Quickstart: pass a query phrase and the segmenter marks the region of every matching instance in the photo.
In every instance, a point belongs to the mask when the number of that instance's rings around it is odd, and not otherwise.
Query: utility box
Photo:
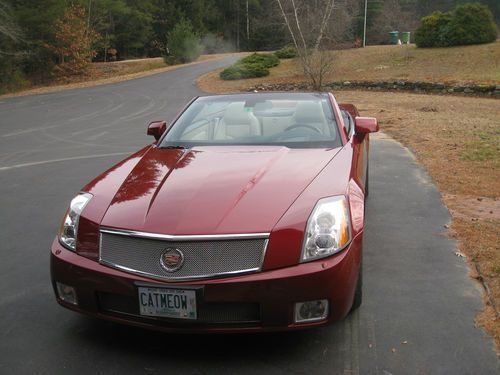
[[[388,34],[390,34],[390,43],[394,45],[397,45],[399,40],[399,31],[392,31]]]
[[[412,33],[408,32],[403,32],[402,35],[402,42],[405,44],[410,44],[410,34]]]

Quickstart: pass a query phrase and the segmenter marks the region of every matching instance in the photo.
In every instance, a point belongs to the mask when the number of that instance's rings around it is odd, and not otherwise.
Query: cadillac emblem
[[[184,256],[182,252],[178,249],[174,248],[169,248],[162,252],[160,259],[160,263],[163,269],[169,272],[174,272],[178,270],[183,266],[184,260]]]

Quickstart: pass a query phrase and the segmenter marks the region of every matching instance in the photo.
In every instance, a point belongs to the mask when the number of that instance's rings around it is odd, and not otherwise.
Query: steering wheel
[[[314,131],[320,134],[322,134],[320,130],[314,126],[305,124],[296,124],[290,126],[285,129],[284,128],[284,132],[290,131],[294,129],[302,127],[302,128],[306,128]]]

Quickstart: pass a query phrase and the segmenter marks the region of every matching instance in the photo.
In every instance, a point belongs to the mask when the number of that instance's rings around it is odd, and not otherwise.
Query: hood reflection
[[[190,151],[166,149],[151,149],[135,167],[126,179],[114,197],[112,204],[117,204],[147,196],[158,190],[173,170],[186,167],[195,157],[196,151]]]

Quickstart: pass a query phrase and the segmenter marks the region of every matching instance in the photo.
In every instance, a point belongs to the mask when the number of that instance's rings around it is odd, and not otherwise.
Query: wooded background
[[[289,36],[275,0],[68,0],[0,0],[0,77],[0,81],[21,81],[27,77],[31,82],[40,83],[51,79],[54,74],[54,68],[64,57],[59,51],[63,39],[81,38],[82,44],[88,43],[89,32],[93,35],[91,46],[76,47],[78,55],[88,53],[88,58],[97,61],[161,56],[168,52],[170,31],[182,20],[189,22],[194,32],[200,37],[206,53],[255,50],[273,50],[289,43]],[[422,17],[436,10],[447,11],[467,0],[368,0],[367,45],[389,43],[389,30],[414,31]],[[337,0],[330,22],[330,30],[328,42],[335,48],[351,47],[362,40],[364,9],[364,0]],[[488,5],[498,22],[500,18],[500,0],[484,0],[479,2]],[[319,0],[304,1],[300,12],[307,12],[316,7]],[[78,9],[68,15],[70,7]]]

